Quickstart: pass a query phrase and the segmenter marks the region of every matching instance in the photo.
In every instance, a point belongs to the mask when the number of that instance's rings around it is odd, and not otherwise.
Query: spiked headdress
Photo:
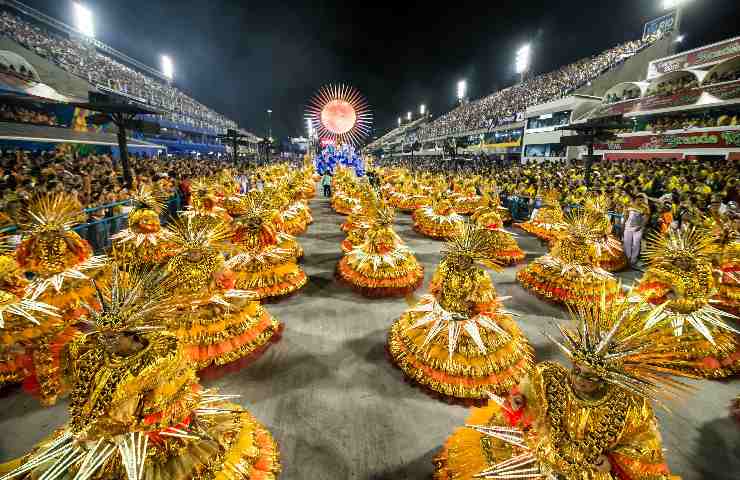
[[[495,260],[488,232],[487,231],[472,223],[467,222],[461,226],[459,230],[441,249],[443,263],[451,268],[466,270],[473,267],[477,263],[498,271],[502,268],[500,263]]]

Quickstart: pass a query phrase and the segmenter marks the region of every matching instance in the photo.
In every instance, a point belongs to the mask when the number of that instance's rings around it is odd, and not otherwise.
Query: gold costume
[[[716,308],[709,302],[716,289],[711,257],[717,249],[711,236],[706,231],[693,229],[671,230],[665,235],[654,234],[650,236],[644,254],[648,267],[635,289],[635,302],[644,299],[655,305],[665,304],[664,314],[659,323],[682,340],[678,347],[691,363],[687,368],[693,373],[709,378],[721,378],[740,372],[740,332],[723,321],[722,317],[729,318],[730,314]]]
[[[414,229],[421,234],[432,238],[441,240],[453,238],[458,232],[464,223],[464,217],[456,212],[452,205],[452,203],[445,195],[441,195],[434,199],[431,205],[422,207],[413,212]]]
[[[23,457],[0,467],[3,478],[46,479],[138,480],[149,479],[174,480],[274,480],[280,469],[277,445],[269,432],[241,407],[228,400],[232,397],[201,388],[187,355],[176,336],[156,330],[158,321],[171,313],[171,305],[165,298],[172,297],[166,289],[155,284],[151,274],[141,277],[114,269],[112,288],[101,295],[102,310],[91,309],[87,315],[95,326],[94,330],[78,338],[66,348],[67,370],[72,386],[68,422]]]
[[[43,405],[53,405],[64,389],[59,372],[60,362],[59,351],[77,332],[84,305],[95,303],[94,291],[90,285],[89,278],[103,280],[107,275],[105,269],[108,259],[104,256],[95,256],[89,243],[72,230],[73,226],[83,222],[85,218],[81,205],[72,196],[64,194],[41,195],[33,200],[24,214],[26,221],[22,225],[23,240],[16,249],[16,261],[21,271],[33,274],[33,279],[27,288],[34,299],[57,308],[60,318],[53,318],[36,325],[7,330],[5,340],[10,344],[21,342],[24,346],[24,353],[32,358],[23,386],[32,393],[38,393]]]
[[[600,223],[601,227],[601,242],[603,246],[601,249],[601,254],[598,260],[599,266],[603,269],[610,272],[617,272],[623,270],[627,265],[627,259],[623,251],[622,244],[612,233],[612,226],[608,214],[608,203],[605,195],[594,196],[593,195],[585,200],[585,207],[586,213],[593,216],[594,221]]]
[[[557,233],[557,239],[550,253],[534,260],[517,272],[517,279],[523,287],[548,300],[568,304],[580,304],[597,302],[604,285],[609,297],[620,294],[618,284],[610,273],[600,268],[598,260],[602,255],[602,231],[600,222],[581,210],[576,210],[565,217],[563,222],[555,226]]]
[[[657,397],[685,393],[689,388],[671,376],[687,376],[680,369],[682,361],[672,349],[674,339],[662,329],[644,329],[642,307],[624,302],[612,304],[603,300],[599,305],[574,311],[572,319],[577,328],[561,326],[563,342],[555,341],[573,362],[572,371],[555,362],[539,363],[524,381],[505,398],[494,395],[486,408],[473,408],[465,426],[454,432],[435,459],[435,480],[472,480],[476,478],[513,478],[583,480],[667,480],[672,478],[665,461],[652,402]],[[656,315],[660,309],[654,309],[647,316]]]
[[[403,296],[417,289],[423,281],[424,275],[423,266],[419,264],[409,247],[405,245],[392,228],[393,212],[389,207],[379,206],[377,210],[377,217],[367,231],[365,241],[344,255],[337,266],[337,274],[340,279],[346,282],[361,294],[370,297]]]
[[[534,235],[540,239],[547,242],[554,241],[557,237],[564,218],[560,202],[560,192],[552,190],[544,193],[542,197],[543,205],[537,211],[531,221],[517,224],[522,229]]]
[[[235,255],[229,259],[228,266],[236,274],[236,287],[254,292],[258,299],[274,298],[287,295],[301,289],[307,282],[307,275],[296,262],[295,253],[279,243],[279,236],[274,223],[269,219],[274,218],[274,212],[255,196],[249,196],[244,199],[240,214],[236,219],[231,241],[235,248]]]
[[[142,187],[133,195],[134,203],[133,209],[128,216],[128,227],[110,237],[113,242],[111,252],[112,257],[117,263],[133,266],[152,268],[163,265],[172,255],[173,246],[168,240],[169,231],[161,227],[160,220],[160,215],[164,207],[161,197],[149,187]]]
[[[186,356],[198,370],[211,366],[218,366],[259,355],[273,342],[278,339],[281,326],[256,300],[254,293],[238,289],[236,276],[225,263],[220,248],[222,242],[232,233],[224,224],[213,225],[206,219],[183,218],[171,226],[172,234],[171,238],[177,247],[174,256],[166,267],[176,284],[171,293],[181,298],[177,310],[168,320],[168,329],[179,338]]]
[[[489,206],[481,207],[476,210],[472,218],[479,227],[483,228],[487,232],[492,258],[505,265],[513,265],[524,260],[526,256],[517,243],[513,234],[503,229],[503,220],[499,213],[500,209],[493,204]]]
[[[391,327],[388,340],[388,349],[394,363],[413,381],[448,399],[478,400],[487,398],[487,392],[505,393],[518,383],[531,365],[531,349],[524,335],[509,314],[501,310],[500,300],[487,272],[474,263],[479,262],[492,266],[488,236],[484,230],[469,224],[443,249],[443,258],[430,286],[430,293],[421,297],[418,305],[407,310]]]

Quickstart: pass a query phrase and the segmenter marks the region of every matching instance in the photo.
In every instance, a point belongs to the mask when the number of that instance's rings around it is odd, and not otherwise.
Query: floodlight
[[[426,112],[426,108],[425,104],[421,104],[420,107],[420,115],[424,116]]]
[[[520,48],[517,52],[516,57],[516,63],[515,67],[516,69],[516,73],[521,74],[528,71],[530,62],[531,46],[530,44],[526,44]]]
[[[457,97],[460,101],[461,100],[465,98],[466,89],[467,87],[466,80],[460,80],[457,84]]]
[[[86,7],[78,2],[73,2],[73,9],[76,27],[80,32],[89,37],[94,37],[94,28],[92,12]]]
[[[171,58],[166,55],[162,55],[161,58],[162,73],[168,80],[172,80],[174,75],[174,66]]]

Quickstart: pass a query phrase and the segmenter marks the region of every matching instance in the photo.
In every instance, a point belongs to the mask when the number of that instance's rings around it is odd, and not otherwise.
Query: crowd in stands
[[[624,90],[621,95],[614,93],[608,93],[603,100],[607,103],[614,103],[622,101],[636,99],[641,97],[641,90],[637,87],[632,88]]]
[[[73,194],[85,208],[94,208],[129,199],[131,195],[125,184],[120,163],[115,161],[110,155],[93,153],[79,154],[63,150],[43,152],[34,152],[15,149],[4,151],[0,157],[1,176],[0,181],[0,209],[8,218],[17,218],[18,211],[33,196],[40,193],[64,191]],[[134,178],[133,188],[165,179],[171,187],[173,195],[189,195],[189,183],[192,178],[214,175],[224,168],[234,166],[229,162],[218,158],[173,156],[146,157],[130,156],[130,163]]]
[[[172,86],[151,76],[145,75],[96,50],[97,49],[35,25],[11,13],[4,11],[0,13],[0,27],[3,33],[18,43],[53,62],[69,72],[82,78],[97,86],[101,86],[144,100],[153,106],[167,112],[165,117],[171,121],[196,127],[221,129],[236,128],[235,123],[191,98]]]
[[[697,78],[694,74],[688,73],[680,77],[665,81],[649,86],[644,96],[656,96],[663,97],[675,95],[681,92],[697,88],[699,84]]]
[[[705,85],[709,85],[718,83],[729,82],[734,81],[740,79],[740,65],[736,65],[738,66],[721,73],[714,72],[709,75],[703,82]]]
[[[24,107],[6,104],[0,104],[0,121],[4,121],[20,123],[26,123],[38,125],[55,126],[61,126],[56,116],[46,111],[25,106]]]
[[[478,100],[461,104],[458,108],[438,118],[422,129],[419,136],[423,139],[447,135],[465,131],[486,128],[490,123],[525,111],[528,107],[562,98],[582,87],[649,45],[649,41],[637,40],[628,42],[603,52],[593,57],[583,59],[552,72],[546,73],[526,80],[522,83],[497,92]]]

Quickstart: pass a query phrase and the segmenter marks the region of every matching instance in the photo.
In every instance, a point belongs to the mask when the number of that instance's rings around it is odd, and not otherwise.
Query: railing
[[[76,226],[71,229],[90,243],[96,254],[101,254],[109,250],[111,243],[110,237],[127,227],[128,211],[117,213],[120,209],[131,206],[133,200],[122,201],[83,210],[90,220],[85,223]],[[160,221],[164,226],[183,208],[182,199],[177,195],[170,198],[166,203],[167,209],[163,211],[160,217]],[[15,234],[18,226],[12,225],[0,229],[0,233]],[[102,212],[102,218],[94,219],[97,212]]]

